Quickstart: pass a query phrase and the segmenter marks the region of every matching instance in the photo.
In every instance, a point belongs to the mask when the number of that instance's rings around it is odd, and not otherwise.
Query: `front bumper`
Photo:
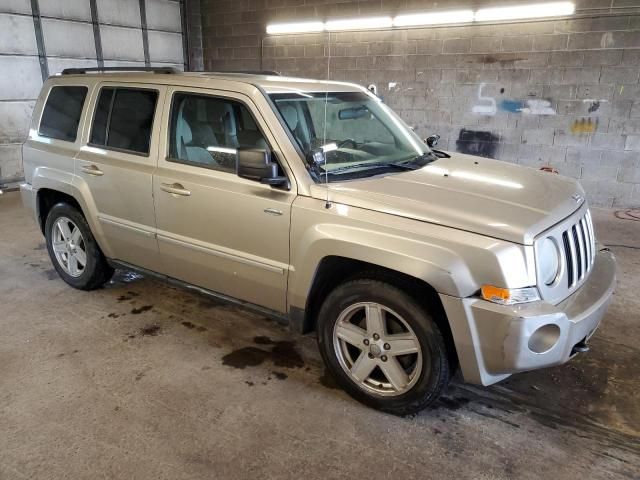
[[[590,338],[597,328],[608,306],[616,284],[615,261],[613,253],[602,249],[597,255],[589,278],[577,291],[556,306],[543,301],[511,306],[498,305],[478,298],[460,298],[441,296],[450,322],[463,376],[467,382],[488,385],[504,379],[513,373],[561,364],[567,361],[575,354],[574,347]]]

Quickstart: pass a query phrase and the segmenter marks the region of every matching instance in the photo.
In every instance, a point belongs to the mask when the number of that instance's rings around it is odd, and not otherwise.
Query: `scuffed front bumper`
[[[597,255],[589,278],[577,291],[556,306],[543,301],[511,306],[498,305],[478,298],[458,298],[440,295],[451,326],[463,376],[467,382],[488,385],[501,380],[513,373],[561,364],[567,361],[575,354],[574,347],[588,340],[594,333],[606,311],[616,284],[615,261],[613,253],[602,249]]]

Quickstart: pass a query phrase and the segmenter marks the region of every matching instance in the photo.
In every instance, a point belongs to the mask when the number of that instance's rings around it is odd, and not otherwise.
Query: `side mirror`
[[[237,173],[239,177],[261,182],[260,183],[276,186],[287,185],[288,179],[284,176],[278,176],[278,165],[271,161],[271,152],[264,149],[256,149],[252,148],[248,149],[238,148],[236,153],[237,165]]]
[[[440,138],[440,135],[435,134],[430,136],[425,140],[425,141],[427,145],[431,148],[436,147]]]

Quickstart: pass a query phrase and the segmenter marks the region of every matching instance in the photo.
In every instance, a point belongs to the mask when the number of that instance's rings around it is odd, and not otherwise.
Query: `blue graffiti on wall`
[[[524,102],[517,100],[512,100],[506,99],[501,101],[500,106],[501,110],[512,113],[521,113],[525,107]]]

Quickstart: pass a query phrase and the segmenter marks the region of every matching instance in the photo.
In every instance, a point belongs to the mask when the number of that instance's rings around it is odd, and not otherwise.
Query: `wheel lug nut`
[[[381,360],[384,362],[388,361],[387,360],[387,356],[386,355],[382,355],[384,356],[381,356]]]
[[[376,333],[375,332],[373,336],[374,340],[379,340],[380,336]]]
[[[364,343],[365,346],[368,346],[370,342],[369,341],[368,339],[364,339],[363,343]]]
[[[391,347],[390,344],[386,343],[383,346],[383,348],[386,350],[390,350]]]
[[[369,353],[368,356],[371,360],[372,359],[374,358],[374,355],[371,353]]]

